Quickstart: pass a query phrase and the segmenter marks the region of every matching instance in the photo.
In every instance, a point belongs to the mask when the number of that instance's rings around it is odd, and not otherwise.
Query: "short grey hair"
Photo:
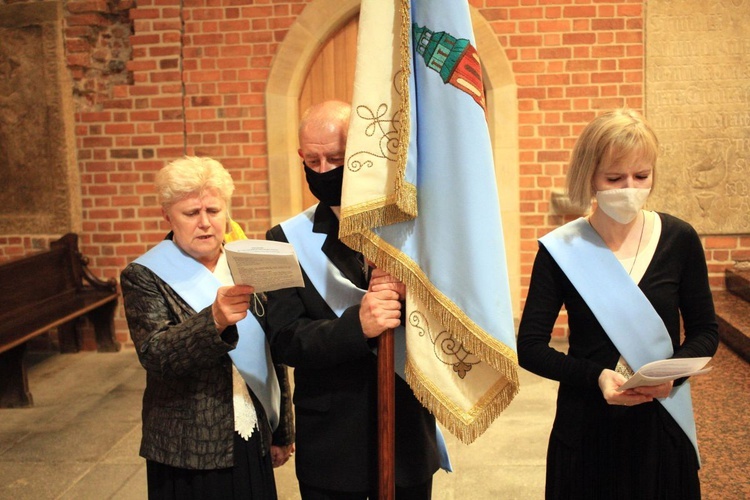
[[[206,157],[187,156],[169,163],[156,174],[155,183],[160,205],[165,209],[170,208],[173,204],[190,195],[202,192],[210,188],[215,189],[226,204],[229,209],[231,205],[231,199],[234,189],[234,185],[232,177],[219,161]]]

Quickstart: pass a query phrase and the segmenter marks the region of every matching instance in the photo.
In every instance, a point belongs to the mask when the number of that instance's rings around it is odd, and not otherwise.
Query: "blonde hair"
[[[226,204],[228,210],[234,189],[234,184],[231,176],[221,163],[210,158],[204,157],[186,156],[168,164],[157,173],[155,183],[160,205],[166,210],[175,203],[189,195],[202,192],[208,189],[215,189]]]
[[[594,195],[593,178],[599,167],[610,164],[637,152],[643,159],[648,161],[655,167],[658,154],[658,140],[653,130],[641,115],[631,109],[618,109],[599,116],[586,126],[574,146],[568,168],[566,181],[568,197],[574,205],[585,208],[589,206]]]

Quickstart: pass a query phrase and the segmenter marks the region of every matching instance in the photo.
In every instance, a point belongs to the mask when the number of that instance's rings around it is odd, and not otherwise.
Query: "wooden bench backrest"
[[[50,250],[31,255],[7,262],[0,265],[0,303],[3,310],[10,311],[57,296],[67,291],[82,288],[82,269],[80,257],[77,253],[77,235],[69,234],[59,240],[52,243]]]

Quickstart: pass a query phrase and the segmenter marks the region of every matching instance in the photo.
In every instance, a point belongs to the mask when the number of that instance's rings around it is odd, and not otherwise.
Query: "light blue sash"
[[[673,354],[671,339],[664,323],[644,294],[631,278],[611,251],[585,218],[580,218],[543,236],[540,241],[549,252],[589,307],[618,350],[634,371],[652,361],[670,358]],[[693,444],[700,463],[689,382],[675,387],[667,398],[658,399],[686,434]]]
[[[340,317],[346,309],[355,304],[360,303],[366,291],[358,288],[332,263],[326,258],[321,258],[324,254],[321,249],[327,237],[325,233],[316,233],[312,231],[314,215],[317,204],[305,211],[290,219],[280,224],[288,241],[295,248],[300,264],[314,285],[316,289],[336,315]]]
[[[217,290],[221,285],[218,279],[202,264],[183,252],[170,240],[165,240],[134,261],[150,270],[166,283],[196,311],[201,311],[214,302]],[[270,350],[263,329],[251,313],[246,318],[236,324],[240,336],[236,348],[229,352],[232,361],[245,381],[262,404],[273,430],[278,426],[280,410],[280,389],[271,359]]]
[[[348,307],[360,303],[366,291],[355,286],[324,254],[321,249],[327,237],[326,233],[313,233],[313,224],[316,204],[296,216],[285,221],[280,224],[289,243],[293,245],[301,266],[317,291],[336,315],[340,317]],[[394,340],[394,361],[396,372],[401,378],[405,379],[404,371],[406,356],[405,334],[403,326],[399,326],[395,331]],[[441,460],[441,468],[451,472],[452,468],[443,436],[440,428],[436,426],[437,442]]]

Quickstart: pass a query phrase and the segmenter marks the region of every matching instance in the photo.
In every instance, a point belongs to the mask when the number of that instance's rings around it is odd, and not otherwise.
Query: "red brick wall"
[[[575,5],[545,0],[534,6],[526,6],[521,2],[488,1],[472,2],[491,23],[511,62],[518,86],[519,120],[522,297],[526,294],[538,238],[566,221],[562,216],[554,215],[550,209],[550,189],[564,187],[566,163],[575,140],[582,127],[603,110],[626,106],[642,110],[644,95],[643,5],[641,1],[619,2],[586,2]],[[554,333],[563,334],[562,325]]]
[[[117,277],[122,267],[162,238],[166,230],[152,188],[153,174],[168,161],[185,154],[208,155],[220,160],[231,172],[237,185],[233,214],[251,236],[261,237],[270,223],[264,93],[273,58],[292,23],[311,0],[148,0],[133,1],[69,0],[66,4],[65,42],[68,66],[73,77],[77,106],[75,130],[83,209],[82,251],[91,258],[91,267],[99,277]],[[603,110],[625,105],[642,110],[644,94],[643,0],[560,2],[542,0],[529,5],[518,0],[470,0],[494,29],[512,64],[518,86],[519,110],[522,290],[525,295],[537,238],[565,221],[549,211],[550,188],[563,186],[565,165],[576,135],[588,121]],[[704,238],[713,287],[722,288],[721,272],[736,261],[750,261],[750,235],[738,236],[709,236]],[[0,237],[0,261],[43,247],[56,235]],[[120,310],[118,321],[118,337],[127,342],[127,330]]]

